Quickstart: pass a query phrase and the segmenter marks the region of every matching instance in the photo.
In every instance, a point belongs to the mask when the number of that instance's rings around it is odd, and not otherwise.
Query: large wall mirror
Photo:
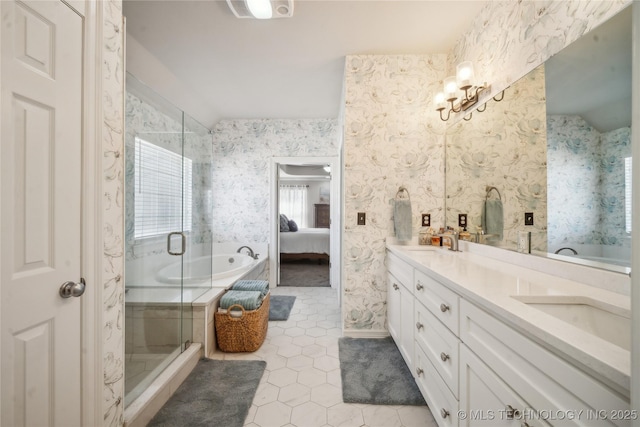
[[[484,225],[495,230],[481,237],[479,242],[512,250],[517,249],[518,231],[531,232],[531,253],[619,271],[630,266],[631,240],[631,93],[632,62],[631,7],[627,8],[567,47],[505,90],[503,101],[489,100],[483,113],[475,111],[470,121],[461,121],[446,130],[446,225],[458,227],[459,214],[467,214],[468,231],[475,233]],[[533,225],[525,225],[525,216],[533,217]],[[502,232],[495,232],[496,224]]]

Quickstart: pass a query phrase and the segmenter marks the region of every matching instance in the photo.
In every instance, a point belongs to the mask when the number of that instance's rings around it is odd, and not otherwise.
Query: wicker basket
[[[241,305],[233,305],[227,309],[227,313],[214,313],[215,319],[215,326],[218,346],[222,352],[253,352],[260,348],[265,339],[268,327],[268,323],[270,300],[270,293],[266,294],[261,305],[258,309],[250,311],[245,310]],[[231,317],[231,308],[239,308],[242,312],[241,317]]]

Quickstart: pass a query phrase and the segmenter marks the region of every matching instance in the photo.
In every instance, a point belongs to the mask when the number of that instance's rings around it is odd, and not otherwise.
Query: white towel
[[[410,199],[406,199],[396,198],[394,201],[394,227],[396,238],[401,241],[407,241],[412,239],[412,212]]]

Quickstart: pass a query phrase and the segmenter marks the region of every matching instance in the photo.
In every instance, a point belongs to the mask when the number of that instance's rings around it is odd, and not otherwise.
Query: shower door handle
[[[180,256],[184,254],[186,250],[186,236],[181,232],[172,232],[168,234],[167,239],[167,251],[170,255],[179,256]],[[179,252],[173,252],[171,249],[171,239],[173,235],[180,235],[181,237],[181,251]]]

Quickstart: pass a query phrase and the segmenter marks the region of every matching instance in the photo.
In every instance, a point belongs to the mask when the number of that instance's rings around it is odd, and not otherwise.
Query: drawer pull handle
[[[529,425],[526,421],[522,423],[521,426],[522,427],[531,427],[530,424]]]
[[[419,366],[416,370],[417,375],[420,376],[422,375],[424,371]]]
[[[506,413],[507,419],[512,419],[520,415],[520,411],[510,405],[507,405],[506,409]]]
[[[393,285],[394,290],[398,290],[399,288],[399,287],[395,282]]]
[[[449,306],[443,303],[440,306],[440,308],[441,312],[445,312],[449,310],[450,308]]]
[[[446,362],[450,357],[449,355],[443,352],[440,355],[441,360],[444,362]]]
[[[442,418],[446,418],[450,415],[448,410],[447,412],[446,408],[445,410],[443,407],[440,412]]]
[[[425,326],[422,323],[418,322],[416,324],[416,328],[419,330]]]
[[[416,286],[417,291],[418,290],[422,290],[424,287],[419,281]]]

